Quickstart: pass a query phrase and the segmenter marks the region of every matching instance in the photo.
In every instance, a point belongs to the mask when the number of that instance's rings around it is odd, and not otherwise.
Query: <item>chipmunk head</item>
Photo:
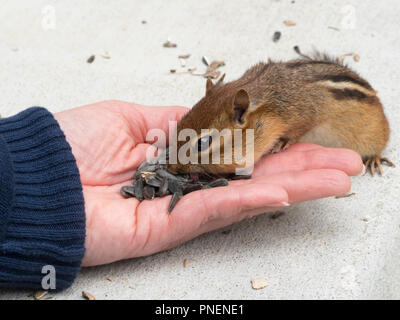
[[[176,157],[170,157],[170,162],[167,169],[173,173],[204,173],[217,175],[222,174],[234,173],[236,169],[251,165],[248,161],[256,160],[264,153],[269,144],[273,145],[276,139],[269,143],[264,144],[263,137],[269,134],[268,126],[270,121],[266,120],[256,102],[252,102],[247,90],[235,82],[223,84],[224,75],[215,85],[209,78],[206,85],[206,94],[180,121],[177,128]],[[175,149],[170,147],[170,151]]]

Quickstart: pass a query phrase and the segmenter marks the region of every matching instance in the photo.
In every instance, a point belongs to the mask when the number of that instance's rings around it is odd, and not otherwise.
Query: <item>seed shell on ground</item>
[[[95,55],[91,55],[87,60],[87,63],[91,64],[92,63],[93,63],[95,59]]]
[[[273,42],[277,42],[279,41],[281,37],[281,33],[280,31],[276,31],[273,36]]]
[[[88,292],[82,291],[82,297],[83,297],[88,300],[96,300],[96,299],[93,295]]]
[[[266,280],[262,278],[256,278],[251,280],[252,288],[256,290],[258,290],[266,287],[268,284]]]
[[[39,300],[41,299],[48,294],[48,291],[44,290],[38,290],[40,291],[36,291],[33,295],[33,296],[35,300]]]

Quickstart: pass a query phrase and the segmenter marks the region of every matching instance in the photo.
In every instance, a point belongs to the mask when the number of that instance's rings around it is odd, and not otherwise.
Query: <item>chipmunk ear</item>
[[[225,72],[220,78],[215,85],[216,88],[221,87],[223,84],[224,79],[226,75]]]
[[[209,78],[207,78],[206,87],[206,96],[210,94],[213,87],[213,83],[211,79]]]
[[[234,121],[239,124],[244,124],[248,109],[249,109],[250,103],[250,99],[248,94],[246,90],[242,89],[236,92],[234,99],[233,104]]]
[[[225,79],[225,74],[223,74],[218,81],[214,84],[210,78],[207,78],[206,87],[206,96],[210,94],[213,89],[217,89],[223,85],[224,77]]]

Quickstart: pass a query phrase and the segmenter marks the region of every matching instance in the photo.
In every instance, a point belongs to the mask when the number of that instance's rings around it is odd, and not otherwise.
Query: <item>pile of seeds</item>
[[[196,175],[180,174],[174,175],[166,170],[166,164],[160,163],[160,158],[144,162],[140,165],[135,173],[132,186],[123,186],[120,191],[122,195],[126,198],[134,197],[141,201],[145,199],[150,200],[156,197],[161,197],[172,194],[172,197],[169,205],[168,212],[171,212],[181,197],[189,193],[194,191],[228,185],[228,179],[217,177],[200,177]],[[168,157],[168,150],[165,155]]]

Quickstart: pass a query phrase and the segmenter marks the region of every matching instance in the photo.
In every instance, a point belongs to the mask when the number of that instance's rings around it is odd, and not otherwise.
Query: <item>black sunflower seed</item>
[[[150,177],[145,179],[146,183],[151,186],[154,187],[160,187],[162,182],[162,181],[154,176],[155,177]]]
[[[229,179],[230,180],[238,180],[249,179],[253,176],[249,175],[238,175],[234,174],[230,176]]]
[[[122,195],[126,198],[135,197],[135,188],[130,186],[123,186],[120,190],[121,195]]]
[[[139,200],[143,200],[144,197],[143,192],[144,184],[144,180],[140,177],[137,181],[135,187],[135,197]]]
[[[278,42],[281,37],[281,33],[280,31],[276,31],[273,36],[273,42]]]
[[[146,171],[151,172],[155,171],[159,166],[157,161],[156,160],[152,160],[150,161],[146,161],[141,164],[138,168],[137,171],[142,172]]]
[[[168,188],[169,182],[168,184],[168,179],[164,177],[159,188],[158,193],[157,191],[157,196],[162,197],[169,194]]]
[[[148,163],[145,167],[141,169],[142,173],[143,171],[148,172],[153,172],[155,171],[160,167],[156,164]]]
[[[170,201],[169,208],[168,207],[168,211],[170,214],[176,205],[181,196],[179,193],[174,193]]]
[[[195,191],[228,185],[228,180],[247,179],[252,176],[237,176],[233,174],[228,176],[221,177],[208,174],[173,174],[167,171],[167,165],[160,162],[161,156],[156,159],[143,162],[134,174],[134,179],[131,186],[123,186],[120,191],[125,198],[134,197],[141,201],[145,199],[151,200],[157,197],[162,197],[171,194],[173,195],[168,208],[168,212],[171,212],[179,200],[182,196]],[[168,158],[169,149],[165,149],[163,154]]]
[[[174,175],[163,169],[160,169],[156,171],[157,176],[164,178],[164,177],[170,180],[176,180],[174,181],[178,180],[177,176]]]
[[[169,180],[168,178],[168,188],[171,193],[177,193],[181,195],[183,194],[183,191],[181,186],[179,182],[175,180]]]
[[[183,195],[185,195],[192,192],[202,189],[202,186],[204,186],[200,183],[196,183],[196,184],[187,185],[183,190]]]
[[[91,55],[87,60],[87,63],[91,64],[91,62],[92,64],[95,59],[95,55]]]
[[[229,184],[227,179],[223,178],[219,178],[221,179],[217,179],[208,183],[207,186],[211,187],[211,188],[223,186],[227,186]]]
[[[150,200],[154,199],[155,195],[155,189],[152,187],[147,185],[145,186],[144,187],[143,191],[144,197],[145,199]]]

